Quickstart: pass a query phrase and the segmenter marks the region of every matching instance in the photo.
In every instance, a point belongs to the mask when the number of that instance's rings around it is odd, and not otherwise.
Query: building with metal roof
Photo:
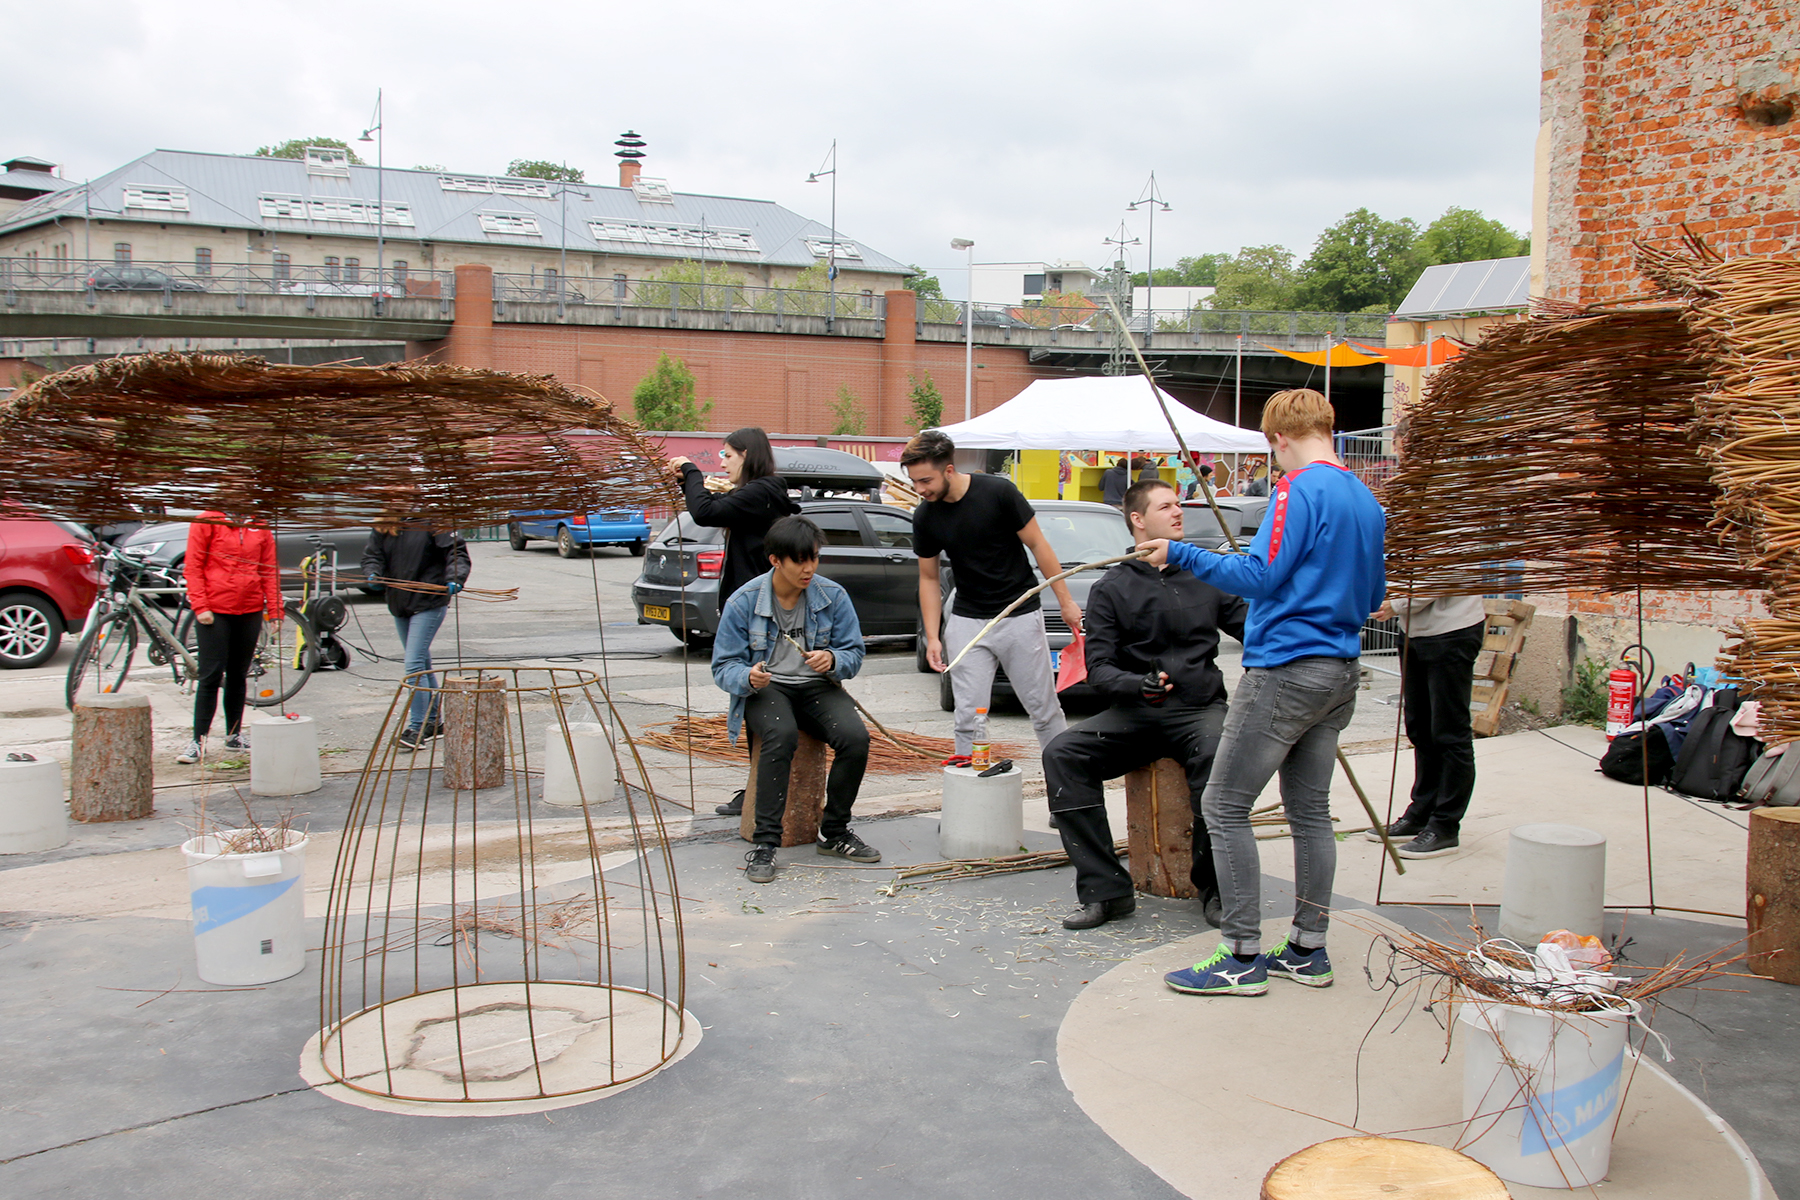
[[[37,197],[72,186],[70,181],[55,176],[56,164],[31,156],[17,156],[0,163],[0,220],[8,212]]]
[[[1439,265],[1426,268],[1393,315],[1398,319],[1416,320],[1522,310],[1529,306],[1530,256]]]
[[[835,258],[840,293],[897,287],[910,267],[846,235],[827,226],[769,201],[678,192],[667,183],[621,168],[626,187],[463,173],[379,168],[351,163],[345,150],[313,146],[299,159],[156,150],[84,185],[62,182],[0,215],[0,258],[159,265],[206,275],[218,264],[341,270],[345,279],[372,278],[378,252],[398,279],[411,270],[447,270],[461,264],[486,264],[498,272],[616,281],[657,275],[679,261],[720,264],[752,285],[781,286],[814,264]]]

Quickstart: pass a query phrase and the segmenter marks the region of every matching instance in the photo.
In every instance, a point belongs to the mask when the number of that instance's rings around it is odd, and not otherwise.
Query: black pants
[[[832,682],[824,679],[797,686],[773,681],[747,699],[743,720],[757,744],[755,843],[780,846],[792,760],[802,731],[826,743],[835,753],[827,780],[826,803],[820,826],[821,837],[832,838],[847,831],[854,802],[867,767],[871,739],[847,692]]]
[[[1403,697],[1405,730],[1414,750],[1415,778],[1404,820],[1423,824],[1443,834],[1455,836],[1469,804],[1476,776],[1470,710],[1474,664],[1484,637],[1486,621],[1444,634],[1403,639],[1401,656],[1404,666]]]
[[[262,626],[262,613],[253,612],[244,614],[214,613],[212,624],[194,623],[197,648],[198,672],[196,679],[194,722],[194,737],[201,740],[210,731],[218,704],[220,688],[223,682],[226,731],[228,735],[239,732],[246,698],[248,671],[254,656]]]
[[[1113,848],[1114,838],[1103,802],[1102,782],[1169,757],[1185,763],[1194,826],[1191,880],[1203,899],[1219,892],[1210,839],[1200,808],[1228,708],[1223,699],[1208,707],[1128,705],[1112,707],[1058,736],[1042,753],[1050,810],[1056,814],[1060,835],[1076,871],[1077,900],[1084,905],[1133,895],[1131,877]]]

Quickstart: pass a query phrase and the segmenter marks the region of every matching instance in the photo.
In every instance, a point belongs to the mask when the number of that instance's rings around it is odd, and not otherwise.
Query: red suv
[[[100,582],[95,566],[95,541],[89,532],[74,523],[39,516],[14,503],[0,504],[0,667],[11,669],[39,666],[55,653],[66,630],[82,625],[96,596]]]

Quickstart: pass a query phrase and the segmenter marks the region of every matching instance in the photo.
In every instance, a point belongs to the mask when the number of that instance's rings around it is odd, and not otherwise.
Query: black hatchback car
[[[122,290],[199,292],[204,290],[203,285],[192,280],[173,276],[155,268],[115,265],[95,269],[87,278],[87,286],[93,290]]]

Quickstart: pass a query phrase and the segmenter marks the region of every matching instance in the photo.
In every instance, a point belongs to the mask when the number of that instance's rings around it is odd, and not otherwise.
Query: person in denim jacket
[[[746,856],[746,876],[755,883],[774,879],[792,760],[802,731],[827,743],[834,752],[816,851],[823,854],[876,863],[881,855],[849,830],[850,815],[867,765],[870,735],[840,681],[855,677],[866,653],[858,619],[847,593],[839,584],[816,574],[823,535],[806,517],[791,516],[775,521],[763,539],[771,570],[740,587],[725,604],[715,641],[712,669],[716,683],[731,696],[727,728],[733,744],[746,724],[756,742],[754,847]]]

